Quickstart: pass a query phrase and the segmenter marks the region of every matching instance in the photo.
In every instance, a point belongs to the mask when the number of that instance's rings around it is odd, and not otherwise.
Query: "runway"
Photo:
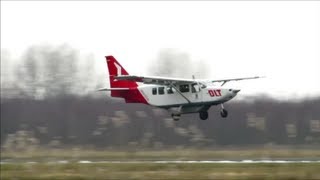
[[[126,161],[91,161],[87,160],[71,161],[66,160],[48,161],[20,161],[8,160],[0,161],[0,164],[35,164],[39,163],[54,164],[66,164],[70,163],[87,164],[99,164],[104,163],[109,164],[107,163],[113,164],[111,163],[118,164],[126,164],[130,163],[135,164],[246,164],[253,163],[251,164],[258,163],[276,164],[297,163],[320,163],[320,160],[251,160],[247,159],[247,160],[200,160],[168,160],[158,160],[154,161],[150,160],[140,160]]]
[[[213,161],[209,160],[209,161],[204,160],[200,161],[189,161],[174,160],[170,161],[99,161],[95,162],[89,161],[80,161],[77,163],[155,163],[153,164],[161,163],[165,164],[169,163],[186,164],[208,163],[209,164],[234,163],[240,164],[251,163],[320,163],[320,160],[315,161],[309,160],[294,161],[282,160],[242,160],[238,161],[226,160]]]

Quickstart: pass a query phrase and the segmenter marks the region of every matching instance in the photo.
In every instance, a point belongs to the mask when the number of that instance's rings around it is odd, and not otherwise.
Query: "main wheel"
[[[199,116],[201,120],[207,120],[208,118],[208,112],[206,111],[201,111],[203,112],[199,112]]]
[[[220,114],[222,118],[226,118],[228,115],[228,111],[224,109],[221,109]]]
[[[173,120],[175,121],[179,121],[180,120],[180,116],[182,115],[179,114],[173,114],[171,115]]]

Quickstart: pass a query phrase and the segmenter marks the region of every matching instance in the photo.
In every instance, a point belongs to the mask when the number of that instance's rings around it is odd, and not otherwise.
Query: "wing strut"
[[[178,90],[171,82],[170,87],[171,87],[175,89],[183,98],[187,100],[188,103],[190,103],[192,102],[179,91],[181,90]]]

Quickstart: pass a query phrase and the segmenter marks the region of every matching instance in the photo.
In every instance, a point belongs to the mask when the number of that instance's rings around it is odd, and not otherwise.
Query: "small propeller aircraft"
[[[173,120],[178,121],[180,118],[181,114],[194,113],[199,113],[200,119],[204,120],[208,119],[208,111],[211,106],[216,105],[221,105],[220,115],[225,119],[228,115],[228,111],[224,108],[223,104],[235,97],[240,90],[238,89],[223,88],[223,85],[230,81],[235,81],[262,78],[258,76],[232,79],[208,80],[195,79],[195,76],[191,79],[172,78],[152,76],[142,76],[130,75],[113,56],[106,56],[106,60],[109,70],[110,88],[99,89],[99,91],[111,91],[111,97],[117,97],[124,98],[126,103],[142,103],[153,106],[166,109],[171,113]],[[217,86],[212,83],[223,83],[219,86]]]

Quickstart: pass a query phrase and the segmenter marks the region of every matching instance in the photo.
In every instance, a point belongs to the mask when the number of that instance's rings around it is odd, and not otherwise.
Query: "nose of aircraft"
[[[235,89],[234,88],[233,93],[237,93],[241,90],[239,89]]]

